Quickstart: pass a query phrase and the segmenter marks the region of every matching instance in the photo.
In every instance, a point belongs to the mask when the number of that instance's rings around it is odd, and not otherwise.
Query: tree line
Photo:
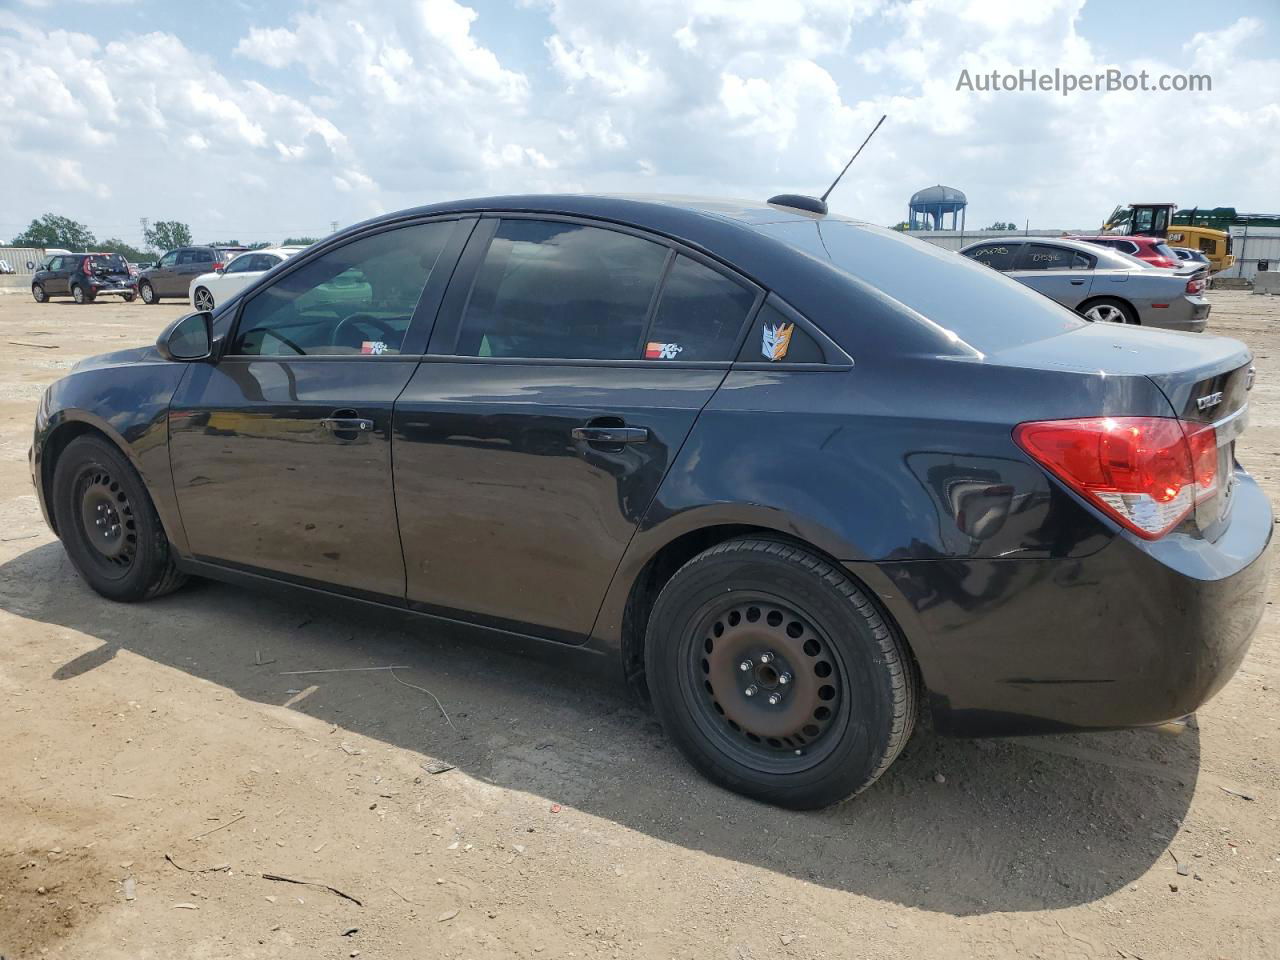
[[[143,237],[148,250],[142,250],[118,238],[98,240],[87,225],[66,217],[47,212],[41,217],[32,220],[27,229],[15,236],[11,244],[16,247],[59,248],[74,251],[87,251],[117,253],[134,262],[153,259],[155,250],[165,251],[192,244],[192,234],[188,224],[178,221],[157,221],[146,228]],[[251,250],[272,246],[271,242],[264,241],[242,244],[236,240],[211,242],[210,246],[245,246]],[[319,239],[315,237],[291,237],[284,240],[284,245],[309,245]]]

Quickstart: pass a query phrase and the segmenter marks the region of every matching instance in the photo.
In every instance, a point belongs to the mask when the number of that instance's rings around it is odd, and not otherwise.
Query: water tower
[[[964,230],[965,212],[968,200],[961,190],[939,184],[918,191],[910,198],[908,223],[910,230]],[[950,226],[945,220],[950,214]]]

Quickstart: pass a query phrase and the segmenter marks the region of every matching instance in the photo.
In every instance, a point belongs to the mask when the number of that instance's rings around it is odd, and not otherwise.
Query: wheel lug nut
[[[748,697],[754,696],[758,692],[758,688],[754,683],[744,690],[744,695]]]
[[[783,673],[779,675],[778,680],[779,684],[786,685],[790,683],[792,679],[791,673]]]
[[[751,670],[753,665],[751,660],[745,660],[740,663],[739,668],[741,672],[747,672]]]
[[[767,702],[771,705],[777,705],[781,700],[781,695],[775,692],[769,695]]]
[[[770,663],[773,659],[773,655],[767,652],[760,655],[760,659],[761,663],[766,664]]]

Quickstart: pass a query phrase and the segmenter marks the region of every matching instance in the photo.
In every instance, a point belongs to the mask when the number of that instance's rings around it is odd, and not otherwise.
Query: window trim
[[[723,262],[671,238],[640,228],[603,219],[567,214],[515,211],[491,211],[483,214],[457,266],[447,301],[442,306],[423,360],[543,365],[617,366],[692,369],[727,369],[731,367],[767,295],[765,288]],[[629,359],[612,358],[478,357],[463,356],[456,352],[466,314],[483,264],[502,220],[528,220],[566,223],[624,234],[654,243],[667,249],[667,256],[646,313],[641,335],[636,345],[636,357]],[[734,282],[756,296],[745,316],[729,360],[718,361],[649,360],[642,357],[643,347],[652,328],[668,275],[678,255],[683,255]]]
[[[242,292],[229,302],[234,313],[226,333],[215,351],[214,362],[225,360],[289,362],[302,361],[331,362],[339,361],[388,362],[420,361],[432,328],[437,325],[442,300],[478,220],[476,216],[463,213],[449,213],[408,217],[332,237],[301,254],[286,258],[274,268],[260,275]],[[447,269],[438,270],[433,267],[412,314],[402,343],[418,349],[394,354],[371,355],[357,354],[271,355],[231,353],[231,346],[237,342],[244,305],[263,291],[314,260],[350,243],[406,227],[449,221],[455,225],[436,262],[436,266],[446,265]],[[426,336],[417,337],[417,330],[426,325]]]

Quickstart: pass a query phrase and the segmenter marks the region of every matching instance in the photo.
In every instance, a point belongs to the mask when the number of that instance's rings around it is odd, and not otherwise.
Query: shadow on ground
[[[1194,728],[1175,740],[1144,731],[986,741],[947,740],[921,729],[885,778],[857,799],[823,812],[794,813],[760,805],[715,788],[695,775],[664,738],[654,719],[630,699],[601,658],[559,648],[512,651],[501,640],[334,602],[260,593],[199,581],[174,595],[142,605],[115,605],[93,594],[73,573],[58,543],[37,547],[0,567],[0,608],[22,617],[70,628],[102,641],[100,646],[57,667],[52,679],[69,685],[124,650],[221,685],[250,700],[278,706],[312,683],[319,688],[291,708],[350,731],[448,761],[475,778],[546,797],[671,843],[864,896],[956,915],[1066,907],[1099,898],[1140,876],[1160,857],[1190,803],[1199,769],[1199,738]],[[429,698],[382,672],[284,677],[284,670],[404,664],[399,676],[438,695],[454,724],[449,726]]]

